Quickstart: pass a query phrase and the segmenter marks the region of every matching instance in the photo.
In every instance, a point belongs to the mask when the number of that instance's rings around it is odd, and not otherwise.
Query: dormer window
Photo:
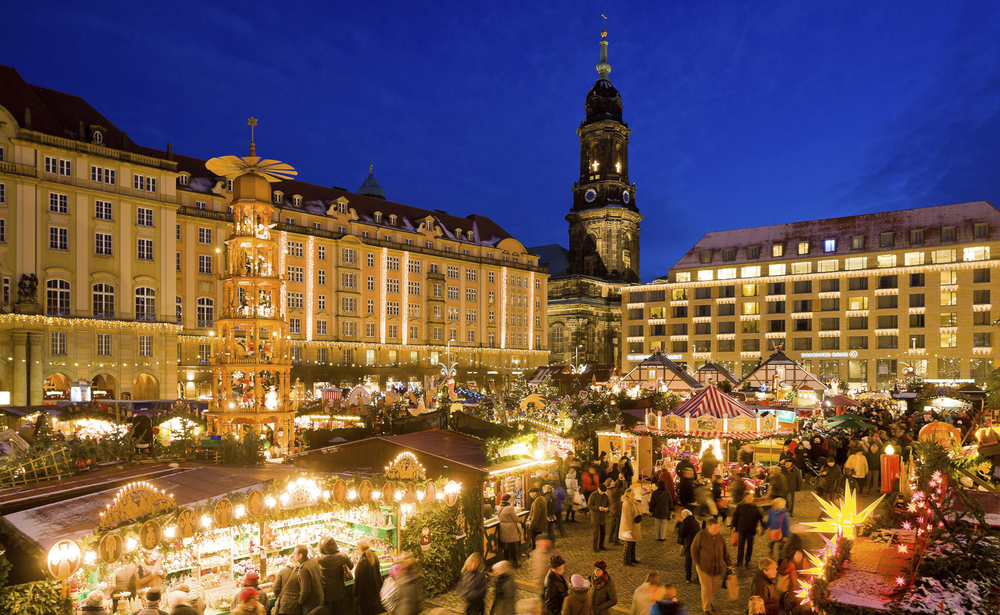
[[[283,203],[283,193],[279,191],[275,191],[273,194],[273,202],[279,204]]]
[[[375,212],[373,215],[374,222],[377,223],[381,223],[382,215],[380,212]]]
[[[298,207],[301,206],[301,197],[297,195],[293,196],[293,202],[294,206]]]
[[[186,174],[181,174],[178,179],[179,180],[179,184],[185,186],[189,184],[189,176]]]
[[[389,225],[394,226],[396,225],[396,221],[397,219],[396,215],[390,215],[388,219]]]
[[[227,190],[231,192],[233,191],[233,180],[231,179],[230,178],[227,182]]]
[[[455,236],[457,239],[461,239],[463,232],[461,228],[457,228],[454,230]]]
[[[467,232],[467,237],[468,241],[473,241],[474,239],[474,232],[470,230],[470,231]]]
[[[93,133],[93,142],[98,145],[102,144],[104,139],[103,134],[100,130],[95,130]]]
[[[343,214],[347,213],[346,212],[346,205],[343,203],[338,203],[337,209],[338,213]]]
[[[798,244],[798,255],[805,255],[809,253],[810,249],[810,243],[807,241],[799,241]]]
[[[772,244],[772,257],[782,257],[784,253],[784,248],[783,244]]]

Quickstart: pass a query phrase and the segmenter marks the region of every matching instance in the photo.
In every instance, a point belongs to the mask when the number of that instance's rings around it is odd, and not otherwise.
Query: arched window
[[[93,317],[100,319],[113,319],[115,316],[115,291],[113,286],[109,284],[95,284],[93,287]]]
[[[214,324],[214,300],[210,298],[206,298],[202,297],[197,299],[197,327],[212,327]]]
[[[68,317],[70,314],[70,293],[71,287],[69,282],[64,280],[53,279],[46,282],[46,289],[47,315]]]
[[[139,321],[156,321],[155,290],[148,287],[137,287],[135,293],[135,318]]]

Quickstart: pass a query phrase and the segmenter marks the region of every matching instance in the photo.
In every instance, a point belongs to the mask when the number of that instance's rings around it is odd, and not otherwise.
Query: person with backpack
[[[785,501],[781,498],[775,498],[772,503],[772,507],[768,514],[766,524],[770,550],[770,555],[773,556],[775,545],[783,546],[785,539],[790,535],[790,520],[789,515],[785,507]]]
[[[346,555],[340,551],[336,540],[332,537],[328,537],[320,543],[320,556],[317,560],[321,571],[321,578],[324,600],[328,613],[342,613],[347,606],[345,603],[350,595],[345,585],[345,570],[350,571],[350,561]]]
[[[354,579],[353,594],[362,615],[377,615],[382,612],[380,594],[383,584],[383,579],[378,558],[371,549],[367,541],[362,540],[357,544],[358,562],[354,571]]]
[[[294,556],[290,556],[286,567],[279,571],[272,589],[276,597],[276,602],[274,606],[277,615],[302,615],[302,609],[299,603],[300,587],[298,573],[299,565]]]
[[[488,585],[482,556],[477,552],[470,555],[463,566],[458,585],[457,592],[466,602],[465,615],[485,615],[485,599],[488,589]]]

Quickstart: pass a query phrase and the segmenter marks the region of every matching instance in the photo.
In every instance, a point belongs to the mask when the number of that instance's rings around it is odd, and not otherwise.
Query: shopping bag
[[[731,601],[736,601],[739,597],[739,583],[735,573],[730,573],[726,581],[728,596]]]
[[[760,596],[752,596],[749,601],[748,608],[748,615],[765,615],[765,606],[763,600]]]
[[[738,532],[734,531],[731,535],[730,542],[730,546],[733,547],[737,547],[738,545],[738,538],[739,540]]]

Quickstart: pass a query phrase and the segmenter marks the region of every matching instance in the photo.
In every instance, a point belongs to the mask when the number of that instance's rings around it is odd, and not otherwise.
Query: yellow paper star
[[[799,581],[800,589],[796,591],[795,596],[801,600],[803,605],[811,603],[810,592],[812,588],[812,583],[800,578]],[[809,581],[813,581],[812,577]]]
[[[807,551],[804,552],[813,567],[804,569],[798,574],[803,575],[807,575],[823,577],[825,573],[824,567],[825,563],[823,559],[819,558]]]
[[[860,512],[857,512],[857,504],[856,493],[851,490],[849,484],[845,484],[845,491],[843,504],[839,508],[834,504],[824,500],[814,493],[822,508],[829,517],[826,521],[807,523],[802,524],[812,527],[811,531],[837,534],[849,539],[856,538],[855,527],[865,522],[871,515],[885,495]]]

